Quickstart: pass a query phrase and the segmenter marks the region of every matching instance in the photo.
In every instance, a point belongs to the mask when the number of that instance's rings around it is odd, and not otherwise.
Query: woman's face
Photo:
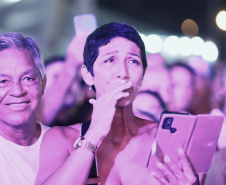
[[[117,37],[112,39],[108,44],[99,48],[99,54],[93,66],[94,77],[93,78],[93,82],[96,89],[96,94],[97,98],[110,89],[117,88],[117,81],[121,80],[125,80],[128,82],[132,82],[132,87],[126,90],[126,91],[130,93],[130,97],[120,99],[117,103],[117,106],[125,106],[131,103],[135,98],[137,94],[138,90],[141,85],[143,77],[143,66],[141,58],[140,51],[136,44],[126,39],[121,37]]]

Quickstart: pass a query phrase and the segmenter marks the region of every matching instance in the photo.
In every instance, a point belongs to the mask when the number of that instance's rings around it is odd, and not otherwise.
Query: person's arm
[[[62,130],[60,127],[56,127],[49,130],[45,135],[42,142],[40,154],[40,165],[38,174],[36,180],[35,185],[51,185],[73,184],[76,182],[77,185],[84,184],[86,183],[94,157],[93,153],[87,149],[80,147],[76,149],[72,149],[74,142],[80,135],[80,133],[74,129],[64,127]],[[96,133],[92,132],[93,131],[88,131],[86,135],[84,136],[88,141],[92,141],[93,144],[97,146],[101,143],[102,137],[97,137]],[[80,124],[76,125],[80,127]],[[71,138],[68,140],[65,138]],[[66,133],[67,136],[63,135]]]
[[[75,150],[71,151],[73,145],[75,141],[80,135],[79,129],[75,130],[74,128],[66,127],[54,127],[45,134],[41,147],[40,154],[40,165],[38,174],[36,180],[36,185],[44,184],[45,185],[60,185],[64,184],[71,185],[77,184],[75,185],[85,184],[87,180],[88,176],[93,160],[94,156],[92,152],[88,150],[81,147]],[[90,126],[84,137],[90,142],[98,147],[99,147],[105,137],[108,133],[111,127],[111,124],[115,114],[117,100],[129,96],[129,92],[122,92],[126,89],[130,88],[133,84],[117,78],[111,81],[111,83],[104,94],[96,100],[92,99],[90,101],[94,108],[93,110],[92,119]],[[73,127],[80,126],[78,125],[74,125]]]
[[[65,94],[70,85],[74,80],[78,80],[78,86],[80,85],[78,79],[80,71],[80,68],[83,62],[83,49],[85,42],[86,39],[88,35],[89,34],[85,33],[82,35],[74,36],[74,37],[69,45],[67,49],[67,53],[66,57],[65,62],[62,69],[59,74],[58,78],[52,86],[44,95],[42,99],[42,103],[40,111],[38,115],[38,119],[43,122],[43,124],[50,126],[52,126],[53,122],[61,108],[62,108],[64,101]],[[48,82],[48,77],[47,79],[47,84]]]

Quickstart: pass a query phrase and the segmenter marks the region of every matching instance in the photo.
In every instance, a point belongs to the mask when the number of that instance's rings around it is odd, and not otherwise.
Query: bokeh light
[[[202,54],[203,59],[207,60],[205,61],[213,62],[217,59],[219,54],[217,46],[212,42],[210,41],[206,41],[208,42],[205,42],[204,46],[204,50]]]
[[[216,19],[216,23],[219,28],[225,31],[226,31],[226,11],[221,11],[217,14]]]
[[[146,46],[146,50],[151,53],[156,53],[160,51],[161,51],[161,50],[163,47],[163,42],[160,36],[153,34],[147,36],[145,46]]]
[[[194,20],[190,19],[185,19],[187,20],[184,20],[181,26],[181,30],[184,35],[187,36],[192,37],[197,35],[199,31],[198,25],[197,24]]]
[[[170,36],[167,38],[166,39],[164,43],[164,50],[168,53],[172,55],[175,55],[179,53],[180,41],[180,39],[176,36]]]
[[[201,55],[203,53],[204,43],[203,39],[197,36],[195,38],[194,36],[191,40],[191,45],[192,45],[191,49],[191,53],[195,55]]]
[[[180,42],[179,53],[182,55],[187,56],[191,54],[191,48],[192,48],[190,39],[187,37],[182,37],[180,38]]]

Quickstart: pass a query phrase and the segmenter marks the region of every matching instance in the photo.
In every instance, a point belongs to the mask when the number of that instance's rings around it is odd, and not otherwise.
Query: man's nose
[[[22,84],[20,83],[22,82],[14,82],[11,87],[10,94],[12,96],[18,97],[23,95],[25,92],[25,90]]]

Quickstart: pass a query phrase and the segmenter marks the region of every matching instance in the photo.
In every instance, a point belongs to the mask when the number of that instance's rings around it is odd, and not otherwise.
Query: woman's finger
[[[152,171],[151,174],[154,178],[158,180],[162,185],[170,185],[170,184],[164,177],[159,175],[154,171]]]
[[[89,103],[93,105],[95,105],[93,104],[97,101],[94,99],[89,99]]]
[[[177,184],[177,179],[175,175],[175,174],[172,173],[166,166],[159,162],[157,164],[158,169],[159,169],[163,176],[164,177],[172,184]]]
[[[196,178],[194,174],[193,169],[190,162],[189,161],[183,149],[181,148],[179,148],[178,153],[180,158],[181,164],[182,162],[182,167],[185,175],[190,182],[195,182],[196,180]]]
[[[186,177],[185,176],[181,170],[168,156],[164,156],[164,161],[167,165],[167,166],[169,169],[174,175],[173,174],[174,178],[171,177],[171,178],[170,182],[174,184],[177,181],[182,181],[180,182],[186,181]],[[173,179],[173,183],[172,181]]]

